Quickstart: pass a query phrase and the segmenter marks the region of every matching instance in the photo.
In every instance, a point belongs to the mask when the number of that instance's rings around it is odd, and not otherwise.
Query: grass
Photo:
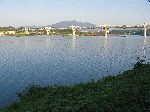
[[[80,84],[69,87],[61,86],[50,86],[46,87],[34,86],[28,88],[21,93],[16,94],[20,97],[20,102],[16,103],[15,103],[7,107],[2,109],[0,112],[150,112],[150,64],[142,64],[142,62],[138,62],[134,67],[132,70],[125,71],[125,72],[116,76],[112,76],[106,77],[95,82],[91,82],[84,84]]]

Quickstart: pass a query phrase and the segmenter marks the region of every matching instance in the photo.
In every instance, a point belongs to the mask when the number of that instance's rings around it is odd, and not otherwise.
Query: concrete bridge
[[[144,38],[146,39],[147,38],[147,34],[148,24],[146,23],[144,23],[143,26],[139,27],[138,26],[137,29],[143,29],[144,31]],[[103,28],[105,31],[105,38],[108,38],[109,29],[111,28],[115,28],[117,27],[113,27],[108,25],[104,25]],[[127,27],[125,26],[121,28],[126,29],[130,28],[132,27]],[[134,28],[135,29],[136,29],[136,27]],[[120,27],[119,26],[119,28],[120,28]]]
[[[98,28],[102,28],[105,32],[105,38],[108,38],[108,34],[109,34],[111,28],[115,28],[115,29],[119,28],[117,29],[130,29],[134,27],[127,27],[126,26],[118,27],[107,25],[103,25],[104,26]],[[148,23],[144,23],[141,27],[135,27],[133,28],[136,29],[143,29],[144,31],[144,37],[146,40],[147,36]],[[79,27],[75,26],[72,25],[71,27],[72,31],[72,35],[75,36],[76,36],[76,32],[78,28]]]

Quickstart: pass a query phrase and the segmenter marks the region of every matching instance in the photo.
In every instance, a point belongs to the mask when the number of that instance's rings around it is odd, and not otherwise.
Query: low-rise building
[[[5,35],[4,32],[0,32],[0,36],[4,36]]]
[[[16,33],[16,31],[6,31],[5,34],[11,35],[15,35]]]

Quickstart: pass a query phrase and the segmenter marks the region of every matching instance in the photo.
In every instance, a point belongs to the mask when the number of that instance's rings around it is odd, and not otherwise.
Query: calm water
[[[144,59],[149,60],[150,56],[150,44],[148,43],[150,40],[149,36],[146,43],[144,43],[144,37],[140,36],[130,36],[126,38],[122,37],[109,37],[108,39],[104,39],[104,37],[78,37],[77,39],[70,37],[52,36],[54,37],[19,37],[21,38],[13,37],[0,37],[0,106],[4,105],[9,104],[16,99],[16,92],[23,90],[26,87],[33,84],[46,85],[52,84],[70,85],[82,82],[86,82],[92,79],[98,79],[108,75],[112,75],[123,71],[132,68],[134,63],[136,62],[136,58],[139,57]]]

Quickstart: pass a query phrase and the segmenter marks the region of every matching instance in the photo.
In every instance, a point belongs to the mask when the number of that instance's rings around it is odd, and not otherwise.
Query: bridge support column
[[[146,41],[147,35],[147,23],[144,23],[144,37]]]
[[[104,26],[105,32],[105,38],[108,38],[109,29],[107,25]]]
[[[50,35],[50,30],[46,30],[46,35]]]
[[[76,29],[73,29],[73,36],[76,36]]]
[[[71,26],[72,30],[73,36],[76,36],[76,27],[75,26]]]

